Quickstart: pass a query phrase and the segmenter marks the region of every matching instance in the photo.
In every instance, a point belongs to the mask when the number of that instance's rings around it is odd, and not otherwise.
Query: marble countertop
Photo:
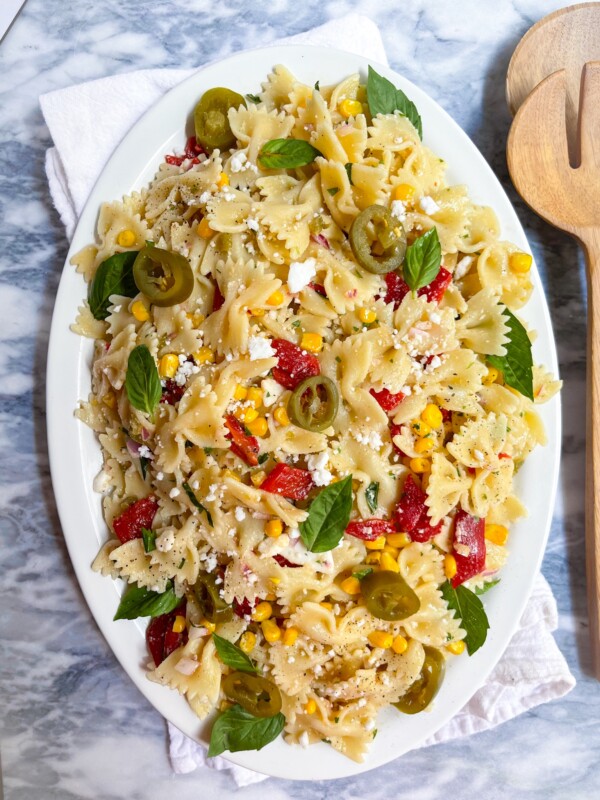
[[[0,751],[5,800],[160,800],[173,791],[182,800],[211,795],[232,796],[237,791],[228,774],[213,772],[174,777],[167,758],[165,723],[134,687],[113,656],[95,624],[75,581],[62,537],[49,478],[44,405],[44,375],[50,315],[68,243],[48,195],[43,158],[50,141],[37,100],[41,93],[77,82],[144,67],[192,67],[210,59],[302,31],[353,10],[369,14],[381,28],[391,65],[430,93],[473,138],[515,202],[542,271],[555,328],[565,389],[563,463],[558,500],[543,570],[557,597],[560,619],[556,639],[579,683],[565,699],[545,705],[491,732],[414,753],[360,777],[328,783],[293,783],[274,779],[239,791],[248,800],[341,797],[432,799],[442,797],[592,800],[600,788],[600,684],[589,677],[584,571],[585,296],[582,259],[574,243],[536,218],[515,195],[507,175],[504,150],[509,121],[503,93],[507,62],[519,38],[542,15],[564,4],[553,0],[466,0],[460,4],[428,0],[371,3],[346,0],[256,3],[244,0],[209,3],[204,0],[101,0],[66,3],[55,0],[30,0],[0,46],[0,304],[0,575]]]

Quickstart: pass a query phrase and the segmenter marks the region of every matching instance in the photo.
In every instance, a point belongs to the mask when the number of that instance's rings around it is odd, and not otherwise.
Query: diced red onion
[[[193,674],[199,666],[199,662],[193,659],[186,657],[182,657],[175,666],[175,670],[179,672],[184,675],[189,676]]]

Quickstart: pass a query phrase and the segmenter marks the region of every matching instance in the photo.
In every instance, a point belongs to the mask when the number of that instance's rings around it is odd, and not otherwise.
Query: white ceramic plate
[[[47,385],[48,433],[52,476],[59,513],[72,562],[84,595],[101,630],[127,673],[157,710],[189,736],[207,742],[210,726],[201,724],[178,693],[146,680],[143,669],[148,657],[143,636],[144,623],[112,620],[123,587],[91,571],[90,565],[107,533],[101,512],[100,497],[92,491],[92,480],[101,467],[100,447],[93,432],[73,417],[73,408],[89,394],[92,343],[68,330],[86,291],[83,279],[68,263],[69,257],[94,239],[95,225],[100,204],[120,197],[150,182],[165,154],[183,146],[187,119],[202,92],[214,86],[228,86],[241,93],[255,93],[274,65],[283,63],[302,81],[311,85],[317,80],[329,85],[358,70],[366,77],[368,62],[359,56],[329,48],[287,45],[243,53],[204,68],[172,90],[139,120],[117,148],[93,190],[78,224],[58,291],[49,346]],[[229,758],[236,763],[270,775],[290,779],[331,779],[356,774],[390,761],[422,743],[455,714],[478,689],[501,656],[522,613],[542,557],[550,525],[558,473],[560,446],[560,401],[556,399],[540,409],[549,436],[546,448],[537,448],[516,477],[517,491],[529,510],[529,518],[516,523],[510,537],[510,557],[499,585],[484,598],[491,626],[487,642],[475,656],[450,659],[446,679],[431,711],[410,718],[391,708],[379,716],[377,736],[364,763],[356,764],[322,743],[306,749],[286,745],[281,738],[263,750],[232,754]],[[422,116],[425,143],[449,163],[448,183],[466,183],[475,201],[494,207],[502,225],[502,237],[528,250],[527,240],[517,216],[495,175],[468,137],[430,97],[389,68],[374,64],[378,71],[400,86],[418,106]],[[521,316],[539,333],[534,348],[534,359],[557,373],[557,361],[549,314],[539,276],[534,268],[535,292]]]

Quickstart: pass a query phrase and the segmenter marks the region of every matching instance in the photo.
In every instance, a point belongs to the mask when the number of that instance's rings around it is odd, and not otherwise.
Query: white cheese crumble
[[[469,271],[473,262],[473,256],[464,256],[457,264],[453,276],[454,280],[458,280],[464,277]]]
[[[316,262],[314,258],[309,258],[302,262],[292,261],[289,268],[288,279],[288,288],[291,293],[297,293],[307,286],[313,279],[316,275]]]
[[[362,444],[368,445],[374,449],[378,450],[382,447],[383,443],[379,432],[375,431],[361,432],[363,431],[352,431],[352,434],[356,441]]]
[[[93,484],[93,490],[97,493],[102,494],[108,491],[110,487],[111,478],[109,473],[102,469],[94,479]]]
[[[420,204],[421,208],[426,214],[431,215],[437,213],[440,209],[439,205],[435,201],[431,196],[426,195],[420,198]]]
[[[139,447],[138,452],[139,457],[148,458],[146,459],[151,459],[153,458],[153,454],[151,450],[145,445],[143,445]]]
[[[241,151],[234,154],[231,158],[229,163],[229,167],[232,173],[238,173],[245,169],[245,164],[247,160],[246,152]]]
[[[248,348],[250,359],[252,362],[260,359],[269,358],[276,355],[276,351],[272,348],[270,339],[266,337],[256,336],[250,336],[248,342]]]
[[[199,198],[199,202],[202,204],[206,204],[210,201],[212,197],[212,193],[209,191],[206,191],[202,192]]]
[[[308,733],[305,729],[300,735],[298,741],[301,746],[306,749],[309,746],[310,742]]]
[[[173,499],[180,495],[180,490],[178,487],[174,487],[174,488],[170,490],[169,495],[170,498]]]
[[[240,506],[237,506],[234,513],[235,517],[235,518],[238,522],[242,522],[246,517],[246,513],[244,509]]]
[[[313,480],[316,486],[326,486],[331,483],[333,476],[331,472],[326,468],[328,461],[328,455],[327,450],[316,454],[312,454],[307,457],[307,467],[311,474]]]
[[[399,200],[392,200],[391,207],[390,211],[391,215],[402,222],[406,221],[406,207],[403,201]]]
[[[173,547],[175,543],[175,536],[173,531],[166,531],[159,536],[155,539],[156,549],[160,552],[169,552]]]
[[[252,218],[248,217],[246,220],[246,224],[249,229],[256,232],[259,231],[259,225],[258,221]]]
[[[481,450],[475,449],[473,452],[475,457],[479,462],[484,461],[485,457],[483,452]]]
[[[274,405],[284,391],[284,388],[277,382],[274,379],[266,378],[261,381],[261,388],[263,392],[263,405],[268,408]]]

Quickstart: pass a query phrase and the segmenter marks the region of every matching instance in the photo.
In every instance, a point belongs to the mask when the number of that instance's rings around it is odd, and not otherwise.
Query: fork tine
[[[582,75],[582,83],[579,122],[581,165],[587,167],[594,167],[600,170],[600,62],[587,62],[584,67]]]

